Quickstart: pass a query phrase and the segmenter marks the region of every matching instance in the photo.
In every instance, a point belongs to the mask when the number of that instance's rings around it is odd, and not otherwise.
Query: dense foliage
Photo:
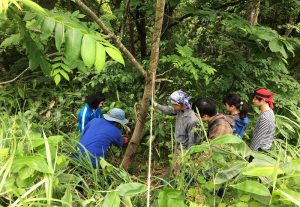
[[[300,83],[300,3],[296,0],[281,1],[269,0],[234,1],[214,0],[206,1],[192,0],[186,1],[170,0],[166,2],[160,48],[160,59],[156,75],[157,81],[155,96],[158,102],[167,103],[166,97],[174,90],[183,89],[195,97],[209,97],[215,99],[222,111],[221,97],[230,92],[238,93],[250,104],[252,91],[259,87],[267,87],[276,93],[276,133],[274,146],[267,154],[252,152],[247,145],[251,139],[257,111],[250,110],[250,123],[243,141],[233,136],[224,136],[210,142],[204,137],[201,144],[183,153],[181,174],[176,178],[168,171],[174,151],[173,126],[173,117],[167,117],[158,112],[154,113],[153,161],[151,195],[151,206],[167,207],[176,206],[300,206],[300,136]],[[147,121],[142,134],[142,141],[134,161],[128,172],[119,167],[125,149],[112,148],[106,161],[102,159],[100,169],[93,169],[88,160],[77,161],[73,158],[80,135],[77,129],[77,114],[84,101],[84,97],[92,91],[101,91],[107,93],[108,99],[105,103],[104,113],[113,107],[123,108],[130,120],[128,127],[133,129],[140,109],[145,79],[135,68],[130,60],[124,56],[104,30],[82,11],[74,1],[46,0],[19,0],[3,0],[0,4],[0,188],[0,206],[121,206],[146,206],[146,166],[150,136],[149,131],[150,125]],[[148,68],[150,64],[151,35],[153,31],[155,8],[155,1],[119,0],[105,1],[85,0],[86,4],[93,10],[108,29],[116,34],[124,45],[144,68]],[[251,154],[256,158],[251,164],[247,162],[246,157]],[[216,195],[224,189],[223,195]]]

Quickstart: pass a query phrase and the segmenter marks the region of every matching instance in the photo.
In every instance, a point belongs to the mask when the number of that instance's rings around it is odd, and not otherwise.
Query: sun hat
[[[109,120],[107,121],[112,121],[117,122],[121,124],[126,124],[128,123],[128,119],[125,118],[125,113],[122,109],[116,108],[112,108],[114,109],[111,109],[108,113],[103,115],[104,119]]]

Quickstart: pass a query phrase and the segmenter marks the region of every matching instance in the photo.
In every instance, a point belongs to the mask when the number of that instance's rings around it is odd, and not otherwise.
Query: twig
[[[7,84],[13,82],[19,78],[21,76],[28,70],[31,68],[28,67],[17,76],[13,79],[8,81],[0,82],[0,86],[1,85]]]
[[[166,78],[159,78],[161,79],[157,79],[154,81],[159,83],[162,82],[168,82],[172,83],[174,81]]]

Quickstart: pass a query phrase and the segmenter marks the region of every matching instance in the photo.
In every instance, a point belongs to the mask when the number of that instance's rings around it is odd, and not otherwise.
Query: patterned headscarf
[[[273,109],[274,108],[273,99],[275,95],[275,94],[270,92],[268,89],[264,88],[259,88],[261,89],[257,89],[254,93],[254,97],[255,96],[264,100],[268,103],[271,109]]]
[[[190,96],[186,93],[181,90],[178,90],[174,92],[170,95],[169,99],[172,104],[182,104],[185,109],[191,109],[191,104],[190,106],[189,101],[192,97]]]

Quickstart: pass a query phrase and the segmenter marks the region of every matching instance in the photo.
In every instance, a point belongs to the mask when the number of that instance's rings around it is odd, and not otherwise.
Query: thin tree
[[[142,132],[146,122],[147,115],[149,108],[149,100],[151,100],[151,95],[153,87],[155,87],[156,75],[157,68],[159,57],[159,46],[163,20],[164,14],[165,0],[157,0],[156,5],[156,11],[154,27],[153,33],[149,69],[146,71],[120,40],[120,38],[107,28],[103,22],[99,19],[95,13],[80,0],[76,0],[76,2],[102,29],[106,34],[110,36],[112,40],[115,44],[124,54],[137,70],[139,72],[144,76],[145,80],[144,92],[143,97],[141,101],[141,109],[138,115],[138,117],[133,133],[132,137],[129,143],[122,162],[123,167],[127,170],[130,165],[131,159],[136,152],[141,141],[142,136]]]

